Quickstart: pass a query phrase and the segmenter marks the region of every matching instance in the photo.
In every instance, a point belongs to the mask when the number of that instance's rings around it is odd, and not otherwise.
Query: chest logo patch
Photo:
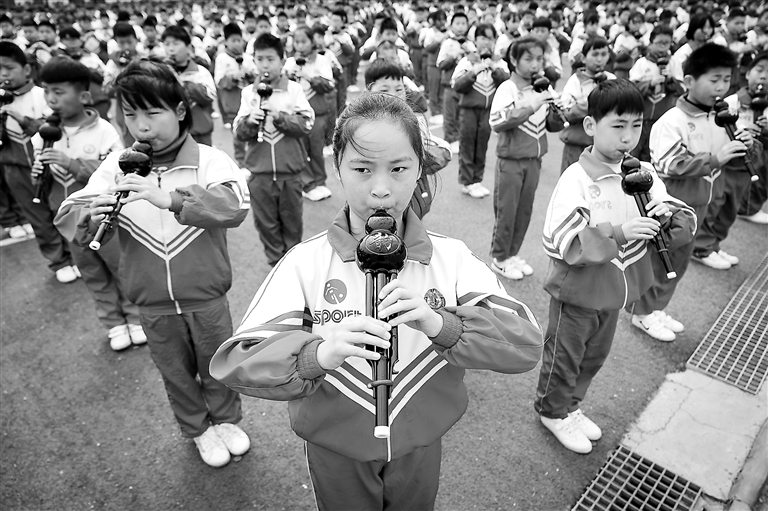
[[[687,125],[690,133],[694,132],[696,128],[695,124],[691,123],[688,123]]]
[[[89,154],[93,154],[96,150],[96,148],[92,145],[86,145],[83,149],[85,153]]]
[[[432,288],[427,291],[424,297],[425,302],[429,305],[431,309],[436,310],[445,306],[446,302],[445,297],[441,294],[439,290]]]
[[[590,185],[588,189],[589,191],[590,198],[594,199],[598,198],[601,194],[601,189],[596,185]]]
[[[340,280],[336,279],[332,279],[327,281],[324,288],[324,298],[326,302],[333,304],[339,304],[343,302],[347,295],[347,289],[345,284]]]

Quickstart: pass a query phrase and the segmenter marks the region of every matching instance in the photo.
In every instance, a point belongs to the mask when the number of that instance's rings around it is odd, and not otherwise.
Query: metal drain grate
[[[766,377],[768,370],[768,337],[765,332],[768,328],[768,253],[755,270],[740,287],[698,347],[687,362],[688,367],[698,370],[712,377],[733,385],[745,391],[756,394]]]
[[[702,492],[700,488],[675,474],[619,445],[606,462],[571,511],[588,511],[597,510],[620,511],[678,511],[691,510]]]

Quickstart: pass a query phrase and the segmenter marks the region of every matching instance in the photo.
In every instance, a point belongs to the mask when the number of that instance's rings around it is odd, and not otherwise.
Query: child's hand
[[[761,115],[754,123],[762,129],[764,129],[768,128],[768,119],[765,115]]]
[[[539,93],[535,93],[532,102],[533,109],[536,111],[547,102],[552,99],[552,94],[549,90]]]
[[[661,76],[653,78],[651,81],[651,85],[654,86],[660,85],[666,82],[666,77],[662,75]]]
[[[640,217],[636,217],[622,224],[621,228],[627,241],[630,241],[642,239],[652,239],[660,229],[660,223],[656,220],[652,218]]]
[[[378,297],[380,301],[378,308],[379,317],[388,317],[395,314],[400,314],[388,322],[391,328],[401,324],[405,324],[410,327],[421,331],[429,337],[436,337],[443,328],[443,320],[441,316],[429,307],[423,297],[404,286],[400,280],[396,279],[385,286],[381,291]]]
[[[754,142],[752,135],[748,129],[740,128],[735,132],[735,138],[739,140],[744,143],[747,148],[751,148]]]
[[[386,349],[390,346],[390,333],[391,327],[385,322],[366,316],[348,316],[335,326],[331,327],[323,342],[318,346],[317,353],[318,364],[327,371],[336,369],[349,357],[357,357],[369,360],[378,360],[380,355],[363,347],[366,345],[375,346]]]
[[[112,188],[113,192],[124,191],[135,192],[128,195],[129,196],[121,201],[126,204],[140,200],[146,200],[155,206],[160,209],[167,209],[171,206],[172,202],[170,193],[164,191],[146,177],[142,177],[137,174],[132,173],[126,175],[122,178],[117,186]]]
[[[474,64],[472,68],[473,73],[478,74],[488,69],[487,63],[479,62],[475,64]]]
[[[741,157],[746,154],[747,148],[745,144],[737,139],[729,142],[722,146],[720,150],[716,153],[716,157],[720,165],[724,165],[732,159],[737,157]]]
[[[259,107],[255,107],[250,113],[248,117],[248,122],[252,124],[258,124],[262,122],[266,116],[266,112]]]
[[[60,151],[50,148],[49,148],[42,151],[38,157],[41,162],[45,164],[57,164],[65,170],[67,170],[71,164],[72,160],[64,153]]]
[[[649,217],[667,217],[672,214],[667,203],[666,203],[662,197],[653,197],[646,206],[646,215]]]
[[[104,219],[106,215],[112,212],[117,201],[116,197],[112,194],[103,194],[94,199],[90,206],[90,215],[92,222],[99,223]]]
[[[19,112],[12,110],[11,105],[0,106],[0,112],[4,113],[15,120],[20,123],[24,121],[24,117]]]

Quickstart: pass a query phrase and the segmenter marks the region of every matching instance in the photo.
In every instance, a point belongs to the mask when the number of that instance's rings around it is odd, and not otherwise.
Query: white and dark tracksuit
[[[740,215],[751,216],[759,212],[768,198],[768,129],[764,128],[760,128],[760,135],[754,138],[762,144],[762,152],[758,153],[759,158],[755,162],[759,176],[759,181],[750,183],[748,194],[744,194],[738,213]],[[748,125],[753,125],[759,116],[750,109],[747,111],[740,110],[740,119]],[[751,101],[751,97],[746,89],[742,89],[738,91],[739,102],[743,105],[749,105]],[[765,115],[768,109],[762,113]]]
[[[0,150],[0,170],[3,174],[4,183],[25,217],[33,228],[36,240],[42,254],[48,261],[48,266],[53,272],[73,264],[68,244],[65,239],[57,230],[53,223],[55,212],[51,210],[45,202],[38,204],[32,203],[35,191],[31,176],[31,168],[34,158],[31,138],[44,122],[44,116],[52,111],[47,106],[42,88],[36,86],[31,81],[13,92],[15,100],[7,107],[25,118],[20,124],[9,114],[5,121],[5,137],[3,146]]]
[[[589,94],[596,86],[592,75],[587,73],[584,69],[579,69],[569,77],[564,86],[561,95],[563,110],[569,125],[561,131],[560,138],[564,143],[560,173],[564,172],[571,164],[578,161],[585,148],[592,144],[592,138],[585,133],[583,126],[583,121],[588,111],[587,99]],[[611,73],[605,72],[609,80],[617,78]]]
[[[121,250],[120,275],[122,287],[128,298],[139,306],[142,326],[147,336],[150,353],[163,378],[172,410],[184,437],[195,437],[204,433],[210,424],[239,422],[241,415],[240,397],[210,376],[209,362],[215,351],[233,332],[226,294],[231,285],[232,271],[227,249],[226,230],[240,225],[248,212],[248,192],[238,167],[224,152],[195,142],[190,135],[184,134],[169,147],[154,154],[154,169],[149,178],[173,197],[170,210],[161,210],[143,200],[125,204],[118,218],[119,241]],[[57,226],[76,244],[86,246],[94,237],[97,227],[90,219],[90,203],[116,182],[119,172],[118,153],[111,153],[93,174],[86,187],[66,198],[57,215]]]
[[[443,116],[443,138],[450,143],[458,141],[460,137],[459,130],[459,95],[451,86],[451,81],[457,64],[466,52],[462,46],[469,46],[468,50],[475,51],[473,43],[467,41],[462,45],[456,36],[449,32],[449,35],[440,46],[435,64],[440,71],[440,85],[443,90],[442,112]]]
[[[424,31],[423,43],[426,60],[425,66],[426,70],[426,90],[428,98],[430,114],[434,116],[443,114],[443,89],[440,83],[441,73],[436,63],[438,54],[442,41],[438,42],[436,39],[437,29],[430,27]]]
[[[211,363],[211,374],[239,393],[267,399],[288,401],[292,429],[306,441],[308,461],[318,507],[322,510],[371,510],[432,509],[437,491],[440,462],[440,439],[464,413],[469,399],[462,379],[466,368],[485,369],[511,374],[534,369],[541,354],[541,331],[527,306],[509,296],[489,268],[460,241],[427,232],[413,211],[406,209],[404,240],[409,257],[398,277],[427,301],[444,318],[443,330],[433,339],[407,326],[399,326],[399,356],[389,405],[390,439],[377,439],[373,435],[375,409],[372,391],[367,388],[373,374],[367,360],[349,357],[337,370],[325,371],[317,363],[317,348],[336,322],[365,313],[365,279],[355,262],[356,239],[350,234],[347,207],[341,210],[328,230],[298,245],[274,268],[256,295],[235,335],[219,348]]]
[[[240,109],[234,123],[235,137],[248,142],[244,165],[252,172],[248,182],[255,224],[266,253],[268,263],[273,266],[291,248],[301,242],[303,228],[302,175],[308,165],[306,148],[303,140],[312,129],[315,119],[314,113],[300,85],[283,76],[274,84],[270,103],[277,114],[267,116],[264,122],[262,142],[258,142],[259,125],[249,123],[248,118],[254,104],[258,105],[259,99],[252,84],[243,89]]]
[[[482,182],[484,176],[487,148],[491,133],[489,119],[492,100],[499,85],[509,78],[509,72],[505,63],[499,60],[492,63],[492,69],[487,69],[477,74],[472,70],[473,64],[467,57],[463,57],[456,66],[451,82],[453,88],[459,95],[459,139],[460,143],[459,160],[459,183],[464,186]]]
[[[538,184],[542,157],[548,150],[546,132],[562,130],[563,122],[554,110],[545,105],[534,111],[531,103],[534,92],[530,81],[513,72],[511,77],[500,85],[493,99],[489,120],[492,130],[498,133],[498,141],[496,150],[497,160],[494,194],[495,223],[492,238],[491,255],[500,262],[518,254],[530,221],[535,193]]]
[[[101,118],[97,110],[90,108],[86,110],[87,118],[81,126],[73,127],[62,127],[63,137],[53,145],[53,149],[62,152],[73,160],[66,170],[55,164],[50,164],[51,178],[47,194],[49,208],[56,213],[66,197],[85,186],[93,173],[107,155],[123,149],[119,133],[109,122]],[[128,323],[140,324],[138,307],[129,301],[122,291],[118,276],[120,249],[117,243],[105,244],[99,252],[74,244],[69,245],[72,256],[95,303],[97,317],[104,327],[108,329]],[[42,150],[43,141],[38,133],[31,139],[36,155]]]
[[[183,84],[192,106],[190,113],[193,123],[189,134],[199,143],[212,146],[212,134],[214,126],[212,117],[213,111],[213,104],[217,99],[217,93],[216,86],[210,72],[190,57],[187,66],[183,69],[176,69]]]
[[[640,215],[635,198],[622,192],[620,165],[609,166],[596,159],[587,148],[577,163],[570,166],[561,176],[551,198],[547,211],[543,235],[544,250],[550,258],[550,266],[544,287],[551,296],[548,325],[545,336],[545,346],[534,405],[536,411],[547,418],[564,418],[579,407],[594,377],[602,366],[610,351],[620,310],[638,299],[654,282],[653,258],[660,259],[652,244],[643,240],[627,241],[621,228],[622,224]],[[671,248],[692,240],[695,228],[695,220],[692,210],[684,204],[667,195],[663,184],[648,163],[643,166],[654,174],[654,184],[650,194],[666,196],[668,205],[673,214],[666,228],[670,236]]]

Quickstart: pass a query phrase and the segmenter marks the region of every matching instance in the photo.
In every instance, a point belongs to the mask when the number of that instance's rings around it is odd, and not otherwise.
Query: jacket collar
[[[100,118],[99,114],[94,108],[90,107],[86,107],[85,112],[87,117],[81,125],[79,125],[77,130],[78,132],[96,126]]]
[[[749,107],[751,103],[752,97],[749,91],[748,87],[741,87],[737,92],[737,97],[739,102],[742,107]]]
[[[522,91],[527,88],[532,88],[531,80],[526,79],[521,76],[514,71],[510,73],[510,80],[514,83],[518,90]]]
[[[700,117],[708,115],[711,112],[702,110],[687,99],[687,94],[682,96],[677,99],[676,106],[688,115],[694,117]]]
[[[25,94],[31,90],[35,85],[33,80],[29,80],[28,82],[18,88],[11,91],[15,96],[20,96]]]
[[[289,78],[285,75],[281,74],[278,79],[272,84],[273,90],[287,91],[288,89]],[[255,86],[254,91],[255,93]]]
[[[185,132],[184,140],[181,145],[175,158],[171,164],[167,165],[159,165],[155,168],[160,173],[174,170],[180,168],[197,168],[199,164],[199,146],[192,137],[192,136]]]
[[[622,177],[618,174],[604,163],[598,160],[591,152],[593,146],[588,146],[582,153],[579,159],[579,163],[590,178],[595,181],[610,177]]]
[[[433,247],[427,232],[417,215],[409,207],[406,211],[404,220],[405,228],[403,240],[407,248],[407,259],[428,265],[432,257]],[[350,262],[355,261],[355,253],[359,242],[350,234],[349,217],[349,206],[345,205],[337,214],[327,234],[329,242],[335,251],[344,262]]]

